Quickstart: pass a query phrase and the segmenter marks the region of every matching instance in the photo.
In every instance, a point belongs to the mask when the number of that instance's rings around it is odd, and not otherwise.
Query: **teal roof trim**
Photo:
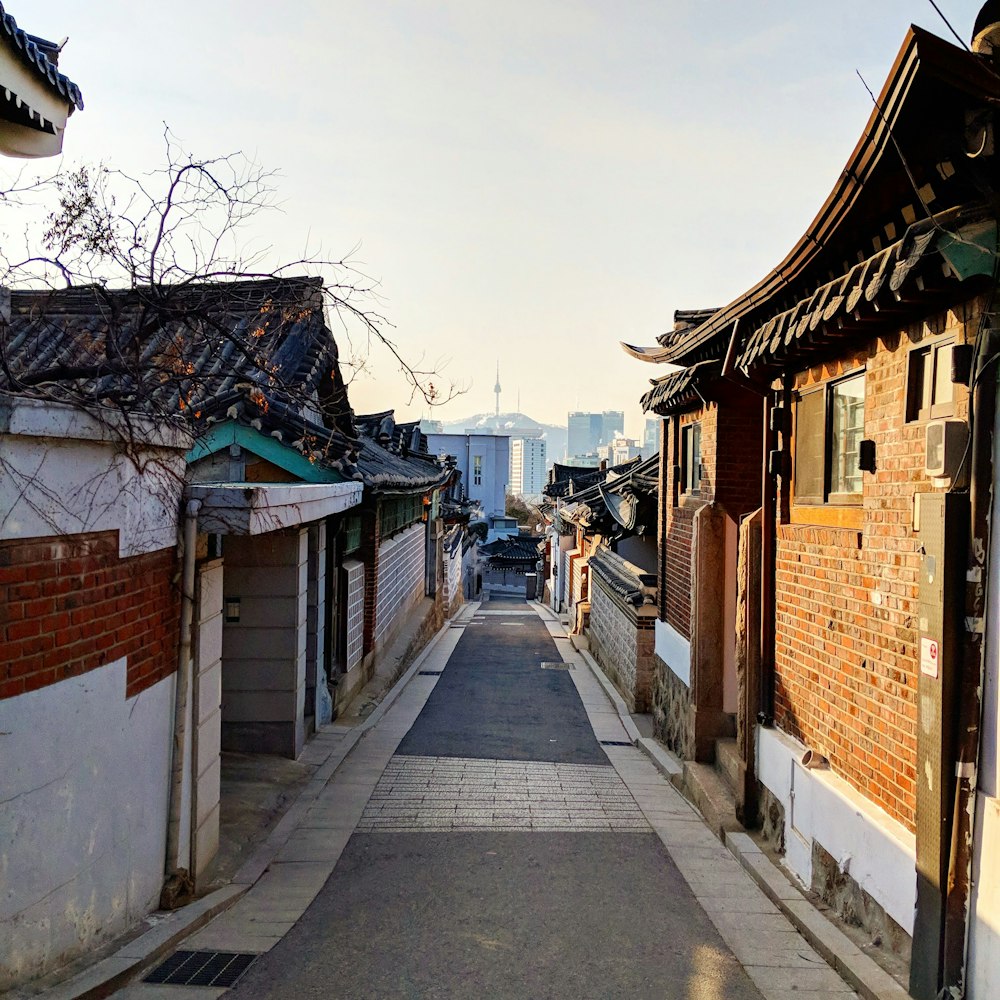
[[[210,456],[235,444],[268,461],[305,482],[314,483],[337,483],[351,481],[335,471],[317,462],[311,462],[294,448],[243,424],[233,421],[210,425],[206,433],[199,438],[185,457],[189,464]]]

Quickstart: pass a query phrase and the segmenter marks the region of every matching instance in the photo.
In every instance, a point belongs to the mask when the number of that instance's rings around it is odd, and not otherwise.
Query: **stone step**
[[[715,767],[734,795],[739,782],[740,766],[739,750],[735,739],[731,738],[717,739],[715,748],[716,754]]]
[[[734,794],[714,766],[710,764],[701,764],[690,762],[684,762],[682,776],[682,790],[686,796],[699,811],[713,832],[723,841],[727,832],[740,832],[744,829],[736,818]]]

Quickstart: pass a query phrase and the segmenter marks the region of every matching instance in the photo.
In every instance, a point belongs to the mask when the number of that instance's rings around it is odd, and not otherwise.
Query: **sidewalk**
[[[457,620],[439,633],[390,696],[363,724],[350,730],[328,726],[311,746],[328,755],[297,801],[215,903],[233,905],[182,941],[182,949],[262,954],[271,951],[295,927],[332,874],[353,833],[359,830],[396,830],[395,837],[441,828],[447,812],[447,830],[464,830],[465,844],[479,827],[496,833],[513,830],[608,830],[600,837],[627,836],[628,830],[654,831],[704,914],[766,1000],[812,1000],[853,997],[851,989],[798,932],[662,773],[663,767],[634,745],[639,736],[631,719],[615,703],[586,657],[572,648],[560,623],[539,605],[522,605],[522,613],[498,605],[466,606]],[[560,658],[541,667],[566,671],[580,699],[592,730],[630,796],[628,803],[579,764],[533,764],[529,753],[522,764],[494,762],[493,773],[529,783],[517,808],[501,813],[498,800],[483,800],[483,762],[458,758],[393,757],[424,708],[467,628],[477,629],[500,615],[511,626],[529,609],[533,620],[541,619]],[[166,951],[167,930],[155,928],[109,961],[103,972],[123,975],[129,963],[147,966]],[[198,1000],[227,992],[223,987],[161,986],[136,981],[115,994],[128,1000]],[[429,788],[417,813],[392,801],[393,786]],[[448,810],[431,801],[434,783],[424,779],[430,772],[448,776]],[[532,775],[539,775],[534,795],[545,797],[562,781],[558,809],[543,800],[530,809]],[[69,983],[45,996],[57,1000],[88,995]],[[569,788],[584,789],[596,805],[569,797]],[[646,899],[630,919],[651,920]],[[102,969],[96,968],[90,974],[91,986],[101,982]],[[485,782],[495,791],[501,781]],[[637,903],[641,887],[632,890]]]

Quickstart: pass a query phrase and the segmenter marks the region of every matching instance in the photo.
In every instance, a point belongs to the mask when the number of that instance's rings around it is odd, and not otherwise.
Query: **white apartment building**
[[[511,493],[516,496],[532,496],[541,494],[547,481],[547,458],[546,441],[538,437],[512,437],[510,445],[510,474],[509,478]]]

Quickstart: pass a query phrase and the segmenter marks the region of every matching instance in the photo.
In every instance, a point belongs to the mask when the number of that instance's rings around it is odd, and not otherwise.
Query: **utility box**
[[[955,743],[961,664],[964,612],[964,586],[968,538],[968,495],[938,492],[921,494],[919,540],[922,548],[919,582],[919,668],[917,688],[917,747],[916,840],[917,904],[910,973],[910,995],[917,1000],[936,1000],[940,991],[943,965],[943,940],[955,775]]]

